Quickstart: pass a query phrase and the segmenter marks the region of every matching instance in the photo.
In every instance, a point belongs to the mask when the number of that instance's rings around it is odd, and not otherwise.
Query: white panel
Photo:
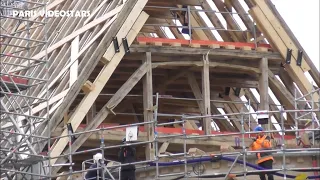
[[[75,62],[71,65],[70,69],[70,73],[69,86],[70,88],[77,79],[78,77],[78,64],[77,55],[79,51],[79,36],[78,36],[72,41],[71,46],[71,62]]]
[[[132,127],[127,127],[126,130],[126,141],[130,142],[131,141],[137,141],[138,126],[130,126]]]

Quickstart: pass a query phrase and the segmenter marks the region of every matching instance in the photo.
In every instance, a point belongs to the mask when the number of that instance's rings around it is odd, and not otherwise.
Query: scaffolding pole
[[[13,11],[22,10],[28,11],[32,10],[47,11],[47,2],[42,0],[36,2],[16,0],[3,0],[0,4],[0,11],[1,21],[0,25],[1,31],[0,39],[1,43],[1,62],[0,67],[1,71],[0,75],[1,79],[0,85],[1,115],[1,133],[6,141],[0,141],[1,151],[1,172],[1,176],[5,174],[7,178],[20,179],[35,179],[41,177],[44,179],[50,179],[51,171],[47,164],[49,153],[40,155],[41,151],[34,147],[40,143],[47,144],[50,148],[50,133],[43,136],[37,136],[41,130],[40,126],[47,126],[48,122],[49,106],[48,101],[49,97],[47,92],[45,97],[41,99],[43,109],[36,113],[32,111],[36,105],[35,100],[40,100],[38,96],[32,93],[38,88],[48,89],[48,81],[49,77],[48,70],[48,60],[47,53],[45,50],[43,58],[33,60],[32,55],[36,47],[43,49],[47,49],[48,42],[47,31],[47,17],[37,18],[28,18],[13,15]],[[32,33],[36,31],[42,31],[42,36],[35,37]],[[21,68],[23,66],[23,70],[12,72],[13,69]],[[42,71],[41,76],[39,76],[39,71]]]

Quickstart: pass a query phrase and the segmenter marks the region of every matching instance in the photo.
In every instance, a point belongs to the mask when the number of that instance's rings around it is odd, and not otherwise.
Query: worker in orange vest
[[[258,126],[253,130],[258,133],[257,134],[256,138],[250,147],[250,148],[252,151],[256,151],[271,150],[272,148],[271,139],[272,138],[264,134],[263,129],[261,126]],[[271,152],[260,152],[256,153],[257,160],[256,163],[261,167],[265,169],[272,169],[272,166],[274,159]],[[260,180],[266,180],[266,175],[265,177],[266,173],[268,177],[268,180],[274,180],[272,173],[268,172],[261,172],[260,174],[259,172]]]

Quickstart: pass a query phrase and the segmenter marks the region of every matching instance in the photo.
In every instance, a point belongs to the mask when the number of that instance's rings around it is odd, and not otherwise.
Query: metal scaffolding
[[[201,177],[205,176],[222,177],[226,178],[231,174],[246,176],[263,171],[271,171],[262,169],[255,170],[249,169],[248,159],[258,151],[249,151],[244,140],[251,137],[254,120],[250,116],[257,113],[250,110],[252,102],[216,101],[211,102],[241,104],[242,108],[241,113],[217,114],[206,116],[194,116],[179,114],[167,114],[159,113],[159,100],[164,99],[201,101],[201,99],[178,98],[155,95],[156,102],[154,110],[154,118],[148,122],[100,128],[82,132],[73,132],[70,127],[67,135],[52,138],[48,121],[49,113],[49,96],[42,92],[48,92],[48,72],[47,54],[40,59],[33,58],[41,49],[46,53],[47,46],[46,23],[46,17],[29,18],[13,16],[13,12],[19,10],[46,10],[46,1],[23,1],[19,0],[13,1],[3,0],[0,7],[1,19],[0,27],[1,31],[1,121],[0,162],[1,178],[12,179],[53,179],[67,175],[71,180],[73,174],[81,173],[83,178],[86,172],[93,169],[88,169],[86,165],[94,163],[91,159],[82,162],[82,170],[75,170],[73,156],[93,152],[101,152],[104,158],[106,149],[119,148],[125,146],[131,146],[144,145],[152,143],[155,148],[154,159],[134,162],[138,169],[144,170],[155,167],[155,174],[154,179],[159,179],[171,177],[180,177],[184,179]],[[319,133],[319,109],[315,109],[314,102],[312,97],[313,93],[320,93],[319,89],[313,89],[312,93],[298,98],[295,94],[295,110],[284,110],[282,106],[279,111],[267,111],[271,114],[279,113],[281,130],[268,130],[267,133],[281,133],[279,140],[280,146],[271,151],[282,157],[282,167],[271,170],[281,172],[285,179],[290,176],[288,171],[295,170],[304,170],[308,168],[312,171],[319,171],[320,167],[309,167],[297,169],[286,167],[286,158],[290,155],[301,155],[302,149],[307,155],[318,156],[319,148],[313,147],[316,143]],[[193,139],[207,139],[225,136],[236,136],[235,144],[239,149],[235,152],[220,153],[213,156],[209,155],[190,155],[187,148],[187,141]],[[134,126],[144,126],[151,125],[155,129],[154,139],[150,140],[133,142],[117,145],[106,145],[104,137],[106,131]],[[201,122],[201,118],[208,117],[215,121],[226,121],[225,115],[231,122],[240,122],[240,132],[222,133],[218,132],[208,135],[191,135],[187,133],[186,122],[197,120]],[[76,150],[72,148],[74,137],[82,134],[98,134],[100,138],[100,147],[87,150]],[[201,163],[211,159],[221,161],[223,157],[232,163],[228,171],[209,174],[201,169]],[[163,154],[159,153],[159,139],[166,139],[171,140],[176,138],[183,139],[183,147],[180,153]],[[295,134],[297,145],[302,141],[302,132],[310,134],[311,145],[293,149],[288,148],[285,143],[285,134],[290,132]],[[58,157],[50,157],[51,142],[63,138],[68,138],[69,146],[67,150]],[[115,179],[114,175],[118,174],[122,166],[129,165],[104,159],[103,166],[97,170],[104,169],[110,179]],[[175,164],[183,166],[182,172],[164,174],[159,171],[165,165],[160,161],[167,157],[177,159]],[[189,29],[188,33],[191,38],[191,29],[206,29],[201,27],[192,27],[190,21],[191,11],[211,13],[218,13],[213,11],[193,10],[189,7],[183,8],[167,8],[171,11],[187,11],[187,25],[179,26],[174,24],[174,27]],[[159,127],[176,124],[181,125],[181,134],[162,134],[158,131]],[[285,129],[284,113],[294,114],[295,129]],[[69,172],[57,175],[52,173],[52,169],[58,166],[64,166],[69,167]],[[169,117],[175,117],[179,120],[173,122],[159,123],[157,118],[162,116]],[[68,162],[64,164],[50,164],[51,158],[67,158]],[[236,163],[243,163],[243,171],[239,172],[232,169]],[[171,25],[144,24],[150,26],[172,27]],[[247,31],[255,35],[255,23],[252,23],[252,29]],[[222,31],[222,29],[206,28],[210,30]],[[47,134],[43,134],[44,126],[48,130]],[[244,129],[247,122],[249,130]],[[253,40],[257,47],[256,36]],[[130,115],[144,115],[135,113]],[[190,167],[197,170],[190,171]],[[238,30],[225,30],[229,32]],[[307,126],[301,130],[302,125]],[[120,115],[127,113],[115,113]],[[101,176],[105,178],[104,172]],[[45,143],[45,149],[42,148]]]
[[[156,102],[154,112],[154,117],[152,121],[147,122],[108,127],[102,127],[98,129],[78,133],[68,134],[74,136],[87,133],[96,134],[101,137],[101,146],[93,149],[78,151],[75,153],[66,153],[60,156],[68,157],[72,166],[72,156],[78,154],[85,154],[89,152],[101,152],[104,156],[104,150],[113,148],[117,148],[125,146],[135,146],[143,144],[153,143],[155,148],[154,160],[138,161],[130,164],[137,164],[137,170],[145,171],[149,168],[154,168],[155,174],[154,179],[159,179],[178,178],[182,179],[208,177],[219,178],[226,178],[231,175],[238,176],[243,176],[245,180],[248,175],[256,175],[260,172],[272,172],[284,179],[296,177],[290,174],[290,171],[307,171],[310,179],[318,178],[318,175],[310,175],[313,172],[319,171],[320,167],[304,167],[294,168],[286,166],[286,158],[294,156],[314,156],[319,159],[319,153],[320,148],[315,146],[317,138],[315,135],[310,135],[311,147],[300,146],[299,141],[300,137],[295,137],[297,148],[290,148],[284,143],[286,133],[306,132],[305,129],[299,129],[299,125],[296,129],[286,129],[284,125],[285,121],[283,113],[289,113],[293,114],[300,113],[318,113],[320,109],[304,109],[284,110],[282,106],[279,111],[268,111],[263,113],[271,114],[279,113],[281,118],[281,122],[279,122],[283,128],[279,130],[266,130],[265,133],[278,133],[279,135],[272,140],[274,141],[279,140],[280,146],[275,145],[272,150],[254,151],[250,150],[244,141],[250,139],[250,134],[257,133],[250,130],[245,129],[244,124],[250,122],[250,115],[262,112],[249,112],[244,110],[249,104],[243,107],[241,113],[223,114],[218,114],[210,115],[212,118],[238,115],[240,116],[241,132],[234,132],[226,133],[216,132],[209,135],[189,135],[185,126],[185,122],[208,116],[200,116],[180,115],[180,120],[164,123],[158,123],[157,117],[159,116],[158,109],[159,100],[161,96],[155,94]],[[104,137],[105,131],[133,126],[141,126],[146,124],[153,125],[155,130],[154,135],[154,139],[150,141],[129,142],[125,144],[106,146]],[[187,148],[187,140],[203,139],[207,140],[218,137],[231,137],[235,137],[235,147],[239,147],[235,152],[222,152],[211,155],[198,155],[190,154]],[[272,152],[274,156],[282,158],[281,167],[275,167],[271,170],[268,170],[253,166],[250,162],[256,152]],[[159,139],[166,139],[169,141],[176,138],[183,139],[183,147],[180,153],[161,154],[159,151]],[[228,170],[224,172],[219,171],[213,174],[211,172],[207,173],[201,168],[202,163],[210,162],[229,161],[231,164]],[[121,176],[119,172],[122,166],[129,165],[105,159],[106,166],[97,169],[104,169],[110,179],[114,179]],[[181,125],[181,133],[177,134],[165,134],[158,132],[158,128],[164,126],[173,125],[176,124]],[[52,177],[69,176],[73,174],[82,173],[82,179],[87,171],[95,169],[86,168],[84,165],[89,163],[93,160],[87,160],[83,162],[82,171],[73,171],[70,167],[70,172],[65,174]],[[163,168],[178,165],[183,166],[181,172],[163,174],[159,171]],[[236,164],[243,164],[243,171],[233,170]],[[312,134],[319,131],[318,127],[314,126],[307,131]],[[174,159],[167,165],[161,160],[164,158]],[[240,103],[238,102],[227,101],[223,103]],[[319,121],[315,118],[313,123],[318,124]],[[310,101],[310,106],[313,107],[312,103],[319,103]],[[317,94],[320,89],[312,91]],[[297,102],[303,98],[296,98]],[[67,136],[65,136],[56,138],[62,138]],[[299,121],[299,118],[295,120]],[[67,166],[70,164],[64,164]]]
[[[188,170],[187,166],[189,166],[188,162],[191,162],[196,156],[190,156],[186,150],[186,144],[184,144],[183,153],[170,154],[170,157],[176,157],[181,156],[183,160],[180,160],[182,167],[184,164],[184,172],[164,174],[159,174],[159,159],[163,157],[168,157],[168,155],[158,155],[156,152],[156,175],[155,179],[167,178],[170,176],[179,176],[184,179],[207,177],[211,176],[216,178],[221,177],[227,178],[230,174],[237,175],[242,175],[246,180],[246,176],[254,173],[263,172],[278,172],[276,173],[282,172],[283,179],[292,178],[296,176],[289,175],[288,171],[305,171],[308,169],[315,172],[320,170],[320,167],[290,168],[286,166],[286,158],[289,156],[297,156],[295,155],[306,156],[319,156],[319,147],[314,147],[316,138],[315,139],[314,133],[319,131],[319,125],[316,129],[314,125],[308,131],[313,135],[309,137],[312,142],[310,147],[296,148],[288,148],[285,143],[285,134],[289,132],[305,132],[304,128],[299,130],[299,126],[293,130],[285,129],[283,113],[290,113],[294,114],[301,113],[313,113],[312,119],[313,123],[317,124],[319,123],[314,113],[319,113],[319,109],[310,108],[306,109],[285,110],[281,107],[280,111],[270,111],[265,113],[271,114],[276,113],[280,113],[282,129],[280,130],[266,130],[265,133],[281,133],[280,140],[282,141],[280,148],[275,147],[273,150],[255,151],[249,151],[244,142],[245,136],[256,133],[244,129],[244,123],[250,121],[250,114],[257,114],[257,112],[251,113],[250,112],[246,113],[245,112],[222,115],[210,115],[210,117],[214,117],[236,115],[241,115],[241,124],[242,130],[238,133],[199,135],[186,135],[184,123],[188,120],[193,120],[197,118],[209,117],[207,116],[184,116],[181,121],[173,122],[169,124],[178,123],[183,124],[182,134],[178,135],[174,135],[160,136],[169,138],[181,136],[184,139],[207,139],[211,137],[234,136],[239,136],[241,140],[239,145],[243,150],[232,153],[226,153],[216,154],[215,156],[231,157],[232,163],[229,170],[225,173],[220,171],[214,174],[205,174],[207,173],[199,174],[193,173]],[[250,170],[247,166],[247,158],[258,152],[273,152],[275,156],[282,156],[282,167],[269,170],[259,169],[261,170]],[[231,170],[237,162],[243,164],[243,171],[239,172]],[[308,178],[312,179],[319,178],[319,176],[311,176]],[[318,93],[320,89],[312,91],[312,93]],[[314,107],[313,103],[318,103],[311,101],[310,106]],[[202,155],[197,158],[205,158],[207,157]],[[296,102],[304,97],[296,98]],[[300,136],[295,139],[299,140]],[[299,122],[299,118],[295,120]],[[299,145],[299,141],[297,141],[297,145]],[[240,159],[242,155],[242,162]]]
[[[46,1],[42,0],[34,1],[10,0],[2,0],[0,10],[1,21],[0,25],[1,31],[0,37],[1,43],[1,84],[0,88],[1,110],[1,140],[0,144],[1,148],[0,152],[1,160],[1,177],[9,179],[38,179],[42,176],[43,177],[51,176],[48,167],[47,154],[41,154],[42,150],[36,148],[41,144],[50,144],[50,135],[40,136],[36,136],[42,131],[41,127],[48,126],[48,96],[39,97],[37,93],[37,89],[46,89],[48,76],[47,68],[47,55],[40,59],[32,57],[37,47],[44,50],[47,49],[46,25],[46,16],[36,18],[20,15],[16,12],[39,11],[46,11]],[[34,32],[42,30],[42,34],[34,34]]]

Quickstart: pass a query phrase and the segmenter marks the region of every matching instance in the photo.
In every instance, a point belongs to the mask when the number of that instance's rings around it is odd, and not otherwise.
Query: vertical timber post
[[[259,80],[260,101],[260,110],[265,110],[269,111],[269,98],[268,89],[269,85],[268,80],[268,70],[269,72],[268,65],[268,59],[266,58],[262,58],[260,62],[260,70],[261,72]],[[270,119],[269,117],[268,124],[263,125],[264,130],[266,131],[270,131]],[[269,116],[270,118],[270,113]]]
[[[151,53],[152,52],[146,52],[146,56],[144,62],[142,63],[147,63],[147,68],[148,68],[145,76],[143,79],[143,96],[144,116],[144,122],[148,122],[153,121],[153,92],[152,73]],[[148,143],[150,144],[147,144],[145,152],[147,161],[148,160],[154,160],[155,158],[153,143]],[[147,134],[148,141],[153,141],[154,139],[154,128],[153,124],[146,124],[145,126],[145,130]]]
[[[203,63],[202,82],[202,88],[203,94],[202,92],[205,114],[203,115],[211,115],[210,100],[210,88],[209,69],[209,62],[208,55],[205,55],[203,59]],[[206,135],[211,134],[211,128],[212,130],[211,121],[211,117],[205,117],[203,120],[203,129]]]

